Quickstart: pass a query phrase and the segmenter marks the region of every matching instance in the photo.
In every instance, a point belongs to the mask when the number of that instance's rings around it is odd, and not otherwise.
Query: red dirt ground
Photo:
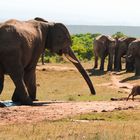
[[[68,117],[69,116],[73,116],[78,114],[96,112],[104,112],[118,110],[125,110],[135,108],[140,106],[140,102],[132,101],[96,101],[92,102],[49,102],[43,103],[42,101],[42,106],[16,106],[10,107],[0,108],[0,125],[10,124],[28,122],[28,123],[32,123],[41,121],[46,120],[56,120]]]

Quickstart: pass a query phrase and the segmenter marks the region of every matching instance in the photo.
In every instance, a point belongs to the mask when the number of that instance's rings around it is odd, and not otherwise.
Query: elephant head
[[[127,51],[126,60],[127,61],[130,63],[131,62],[135,63],[135,75],[140,75],[140,62],[139,64],[140,60],[140,40],[138,39],[134,41],[130,43],[130,44]]]
[[[137,39],[133,37],[122,37],[124,38],[119,38],[117,45],[116,58],[117,63],[116,64],[116,69],[114,70],[119,71],[122,69],[121,58],[125,56],[126,56],[126,55],[128,48],[129,44],[133,41]],[[133,64],[129,63],[126,62],[126,71],[133,71],[134,67],[133,69]]]
[[[67,59],[73,63],[82,75],[86,81],[89,87],[92,94],[95,94],[95,90],[94,89],[91,81],[89,77],[84,69],[77,58],[76,57],[71,49],[72,42],[71,39],[70,35],[67,29],[63,24],[59,23],[48,23],[49,27],[48,32],[46,38],[46,44],[45,44],[47,49],[54,53],[58,54],[59,55],[64,55]]]
[[[134,41],[131,43],[130,44],[127,51],[126,60],[129,62],[131,62],[133,58],[136,58],[140,56],[140,40],[135,40],[137,41]]]

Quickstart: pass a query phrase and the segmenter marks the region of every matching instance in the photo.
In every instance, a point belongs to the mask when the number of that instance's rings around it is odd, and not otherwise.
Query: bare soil
[[[45,120],[58,120],[64,118],[73,116],[79,114],[97,112],[104,112],[118,110],[125,110],[135,108],[139,108],[140,106],[140,101],[138,100],[134,101],[128,100],[130,101],[102,101],[82,102],[51,102],[53,101],[48,102],[44,101],[40,102],[36,102],[35,101],[34,106],[16,106],[0,108],[0,125],[23,123],[33,123]],[[128,93],[131,89],[133,85],[132,85],[128,83],[120,83],[119,80],[119,76],[112,74],[111,75],[111,82],[109,83],[104,83],[106,84],[101,86],[105,86],[108,85],[113,87],[111,88],[124,88]],[[74,71],[77,69],[67,66],[69,67],[64,67],[60,65],[58,66],[39,66],[38,65],[37,70],[57,70],[61,71],[74,70]]]

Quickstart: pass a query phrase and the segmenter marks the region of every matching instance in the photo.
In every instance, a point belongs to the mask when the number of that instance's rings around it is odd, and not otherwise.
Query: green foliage
[[[111,36],[114,38],[118,37],[116,38],[128,37],[126,35],[121,32],[118,32],[114,34]]]
[[[72,49],[74,52],[76,56],[79,59],[83,61],[84,59],[84,61],[89,60],[91,60],[93,56],[93,42],[94,38],[98,36],[100,34],[92,34],[88,33],[86,34],[76,34],[71,36],[72,42]],[[46,51],[45,56],[45,61],[46,63],[50,63],[54,62],[58,63],[63,61],[63,58],[55,54],[50,53],[47,49]]]
[[[71,36],[73,45],[72,44],[72,49],[76,55],[80,60],[91,60],[93,56],[93,42],[94,38],[99,34],[94,35],[89,33],[85,34],[76,34]]]
[[[93,52],[93,42],[96,37],[100,35],[101,34],[96,33],[98,34],[85,33],[87,34],[79,34],[71,35],[72,45],[72,49],[74,52],[76,56],[81,61],[88,61],[92,59],[94,57]],[[58,63],[63,62],[63,58],[55,54],[50,53],[47,49],[46,51],[45,58],[45,62],[48,63],[53,63],[51,62]],[[118,37],[116,38],[125,37],[127,36],[121,32],[118,32],[112,35],[113,38]]]

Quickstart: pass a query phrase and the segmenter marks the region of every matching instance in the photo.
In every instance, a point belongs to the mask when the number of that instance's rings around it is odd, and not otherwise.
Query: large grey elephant
[[[132,62],[134,58],[135,64],[135,74],[136,76],[140,76],[140,39],[138,39],[130,43],[130,45],[129,45],[126,57],[126,59],[128,62]]]
[[[3,88],[4,79],[4,75],[7,74],[10,76],[13,81],[15,85],[15,90],[13,94],[12,99],[14,102],[19,102],[22,104],[32,104],[33,101],[36,100],[36,76],[35,71],[38,60],[41,54],[44,50],[46,48],[52,52],[62,55],[64,54],[76,67],[82,75],[86,81],[89,87],[92,94],[95,94],[95,91],[91,81],[89,77],[84,69],[74,54],[70,47],[72,44],[70,35],[67,29],[63,24],[59,23],[51,23],[44,21],[46,20],[37,19],[26,21],[20,21],[12,19],[5,22],[0,26],[0,93],[2,92]]]
[[[115,70],[118,71],[122,70],[121,58],[126,55],[128,48],[129,44],[133,41],[137,39],[133,37],[125,37],[123,38],[119,38],[117,42],[116,53],[116,66]],[[133,63],[135,62],[130,63],[132,62],[126,62],[126,71],[129,72],[134,70],[134,66]]]
[[[113,69],[113,65],[115,61],[115,52],[116,44],[116,40],[110,37],[110,36],[101,35],[99,36],[94,40],[93,47],[94,52],[95,60],[94,68],[97,68],[98,66],[98,57],[102,58],[101,59],[100,68],[100,70],[104,70],[104,62],[106,57],[108,56],[108,63],[107,70],[110,71]]]

